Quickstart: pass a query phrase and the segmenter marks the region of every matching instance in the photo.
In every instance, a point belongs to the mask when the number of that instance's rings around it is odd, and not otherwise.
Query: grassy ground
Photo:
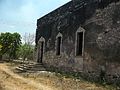
[[[65,76],[59,75],[57,74],[56,76],[56,73],[46,72],[42,72],[40,73],[28,74],[24,74],[23,76],[32,80],[34,80],[40,83],[42,83],[48,86],[51,86],[57,88],[57,90],[116,90],[116,89],[110,86],[102,86],[102,85],[89,82],[82,80],[84,79],[79,80],[81,79],[68,78],[70,77],[66,78]]]
[[[15,64],[17,63],[9,63],[5,64],[7,63],[2,64],[4,63],[0,64],[0,90],[116,90],[116,89],[110,86],[104,86],[97,84],[85,81],[82,79],[77,79],[69,77],[67,77],[64,75],[62,75],[58,73],[57,74],[53,72],[43,71],[35,73],[25,73],[19,74],[13,73],[14,69],[15,67],[19,65],[19,63]],[[11,71],[12,69],[13,71]]]

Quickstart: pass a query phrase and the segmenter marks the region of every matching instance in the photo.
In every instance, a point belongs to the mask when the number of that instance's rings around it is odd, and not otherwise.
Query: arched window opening
[[[43,56],[44,44],[43,40],[41,43],[41,47],[40,52],[41,52],[40,57],[40,62],[42,62]]]
[[[77,35],[77,44],[76,55],[78,56],[82,56],[83,48],[83,32],[78,32]]]
[[[60,55],[61,51],[61,45],[62,37],[57,37],[57,44],[56,51],[56,55]]]
[[[75,50],[75,55],[78,56],[83,56],[84,50],[84,38],[85,30],[81,27],[80,26],[76,32],[76,37]]]

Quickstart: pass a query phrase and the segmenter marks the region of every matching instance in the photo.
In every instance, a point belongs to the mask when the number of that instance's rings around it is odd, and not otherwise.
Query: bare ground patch
[[[55,74],[57,73],[53,73],[46,71],[42,71],[35,73],[26,73],[18,74],[12,73],[14,72],[10,70],[13,68],[10,64],[0,64],[0,90],[115,90],[115,89],[111,87],[107,87],[107,88],[100,85],[99,85],[85,81],[81,79],[67,78],[64,76],[56,74],[58,75]]]
[[[0,90],[55,90],[53,88],[49,87],[46,86],[40,83],[38,83],[32,80],[28,79],[25,78],[14,73],[10,70],[8,66],[5,65],[7,64],[0,64],[0,87],[1,89]]]

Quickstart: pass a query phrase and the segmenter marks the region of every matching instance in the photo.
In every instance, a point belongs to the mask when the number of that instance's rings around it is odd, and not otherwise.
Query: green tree
[[[11,46],[10,51],[10,53],[9,53],[11,57],[11,58],[15,59],[17,55],[17,52],[21,44],[21,37],[19,33],[13,33],[12,36],[12,40],[10,48]]]
[[[0,45],[2,46],[0,52],[0,57],[2,60],[2,55],[6,54],[9,55],[9,59],[11,59],[12,57],[12,59],[15,58],[16,58],[16,53],[20,46],[21,42],[21,37],[19,33],[12,33],[14,34],[7,32],[5,33],[1,33],[0,38]]]
[[[2,45],[0,45],[0,61],[2,58],[2,53],[1,55]]]
[[[23,58],[24,61],[26,58],[30,60],[33,60],[34,59],[33,55],[34,53],[34,49],[35,45],[34,47],[35,38],[35,34],[33,33],[34,34],[29,33],[25,33],[25,35],[23,37],[24,44],[21,46],[20,51],[21,54],[19,55],[23,55],[20,57]]]
[[[35,34],[25,33],[25,35],[23,37],[23,43],[19,49],[18,53],[17,51],[17,55],[21,60],[22,58],[24,62],[25,59],[29,60],[33,60],[34,58],[34,49],[35,45],[34,47],[35,38]]]
[[[20,49],[19,47],[18,57],[21,57],[24,61],[27,57],[27,59],[32,60],[33,59],[33,55],[34,47],[33,45],[26,44],[22,44],[24,45],[21,45]]]

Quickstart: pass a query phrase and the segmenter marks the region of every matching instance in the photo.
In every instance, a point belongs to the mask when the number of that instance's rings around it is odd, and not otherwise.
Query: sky
[[[24,35],[26,33],[35,33],[36,31],[36,27],[37,19],[38,19],[43,16],[57,8],[61,6],[70,1],[71,0],[0,0],[0,33],[3,32],[12,32],[10,33],[16,32],[21,33],[19,34]]]

